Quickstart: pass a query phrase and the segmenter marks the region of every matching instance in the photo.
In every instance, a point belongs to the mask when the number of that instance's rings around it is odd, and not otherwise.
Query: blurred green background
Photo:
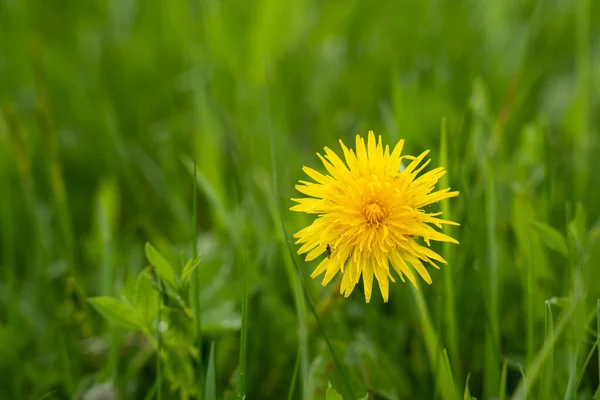
[[[600,111],[600,2],[594,0],[416,1],[378,2],[289,0],[230,1],[42,0],[0,0],[0,399],[142,399],[149,398],[298,399],[325,398],[329,383],[346,398],[409,399],[499,398],[590,399],[599,387],[600,289]],[[341,299],[334,284],[324,288],[307,277],[318,262],[306,263],[287,249],[292,233],[312,222],[309,217],[288,211],[303,164],[322,170],[315,153],[327,145],[339,152],[338,138],[353,146],[354,135],[366,135],[371,128],[392,146],[403,137],[408,155],[431,149],[432,165],[448,168],[446,184],[462,193],[442,206],[446,217],[462,224],[448,231],[462,244],[435,247],[450,263],[431,272],[434,283],[415,292],[408,284],[392,284],[387,305],[376,292],[368,305],[359,286],[349,299]],[[181,275],[192,254],[195,234],[202,262],[188,264],[188,280]],[[146,253],[155,259],[158,251],[166,260],[162,269],[150,269]],[[156,331],[160,288],[161,292],[160,345]],[[194,223],[194,192],[197,196],[197,215]]]

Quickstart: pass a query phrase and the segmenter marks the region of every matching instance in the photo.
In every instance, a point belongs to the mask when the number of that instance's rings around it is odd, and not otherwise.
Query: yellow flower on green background
[[[311,275],[312,279],[324,273],[322,285],[327,285],[338,273],[342,274],[340,291],[346,298],[350,295],[362,276],[366,301],[371,299],[373,278],[377,279],[384,302],[389,300],[389,280],[395,281],[390,269],[390,264],[404,283],[406,277],[417,288],[415,276],[407,261],[428,284],[432,282],[424,263],[440,268],[433,262],[447,263],[442,257],[430,249],[430,241],[459,242],[433,228],[441,228],[443,224],[459,225],[454,222],[437,218],[442,213],[429,213],[423,210],[425,206],[458,195],[458,191],[452,191],[448,188],[434,191],[437,180],[446,173],[443,167],[439,167],[418,176],[429,163],[423,161],[429,150],[416,157],[401,156],[404,140],[399,141],[390,154],[389,146],[383,147],[381,135],[376,142],[374,133],[370,130],[366,146],[364,139],[356,135],[356,151],[348,149],[340,139],[345,162],[334,152],[325,146],[325,157],[317,153],[329,174],[325,175],[304,165],[303,171],[316,182],[300,181],[295,189],[310,197],[291,199],[298,203],[290,210],[318,215],[312,224],[296,233],[297,243],[302,245],[297,254],[307,253],[306,262],[323,255],[323,259]],[[402,159],[411,161],[404,170],[400,170]],[[416,238],[422,238],[426,246],[417,242]]]

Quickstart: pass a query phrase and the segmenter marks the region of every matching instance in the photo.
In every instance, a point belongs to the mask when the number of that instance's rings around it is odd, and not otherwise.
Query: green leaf
[[[330,382],[328,382],[328,388],[326,392],[326,400],[343,400],[343,397],[332,387]]]
[[[204,400],[217,400],[216,391],[216,379],[215,356],[215,342],[212,342],[211,344],[208,363],[208,368],[206,376],[205,385]]]
[[[201,257],[199,254],[198,256],[188,261],[187,262],[184,267],[181,276],[181,280],[182,284],[186,284],[187,282],[192,276],[196,268],[197,268],[201,261]]]
[[[549,225],[544,223],[538,222],[532,222],[531,224],[537,232],[540,238],[544,243],[548,247],[553,250],[559,252],[561,255],[566,256],[568,255],[568,249],[565,238],[560,232]]]
[[[136,285],[133,300],[132,302],[140,317],[144,322],[146,326],[150,326],[156,317],[158,308],[157,288],[147,270],[147,268],[139,273],[136,279]]]
[[[155,268],[156,272],[160,278],[167,282],[174,288],[178,288],[179,286],[174,270],[170,263],[149,243],[146,243],[145,250],[146,256],[151,265]]]
[[[464,394],[463,399],[466,400],[471,400],[471,395],[469,386],[470,374],[470,372],[467,376],[465,386]]]
[[[185,348],[177,346],[171,346],[165,345],[165,351],[163,357],[160,358],[164,361],[166,377],[173,391],[180,391],[186,394],[186,398],[191,395],[197,395],[197,387],[195,379],[194,370],[192,359]]]
[[[100,314],[110,322],[126,330],[135,331],[143,330],[144,326],[143,320],[137,313],[135,309],[129,304],[116,298],[110,297],[94,297],[87,300],[97,309]]]

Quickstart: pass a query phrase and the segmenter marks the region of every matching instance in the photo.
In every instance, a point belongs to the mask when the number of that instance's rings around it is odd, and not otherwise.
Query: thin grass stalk
[[[486,164],[486,179],[487,183],[485,195],[486,209],[487,242],[488,246],[488,266],[487,297],[486,301],[487,305],[487,316],[489,329],[486,329],[485,343],[484,362],[485,368],[484,393],[486,398],[495,396],[499,388],[498,375],[499,377],[499,351],[497,338],[499,337],[499,301],[498,262],[496,242],[497,201],[496,197],[494,171],[489,159]]]
[[[460,379],[462,375],[459,366],[458,360],[459,356],[457,333],[457,327],[456,304],[454,285],[454,277],[456,270],[452,267],[447,267],[443,269],[444,277],[445,311],[446,333],[446,337],[448,348],[454,362],[452,363],[453,369]],[[440,165],[445,168],[448,168],[447,124],[446,118],[443,118],[441,124]],[[450,202],[446,201],[441,202],[441,209],[444,220],[452,220]],[[453,245],[449,242],[444,242],[442,246],[444,257],[451,262],[452,258]],[[440,178],[440,187],[450,187],[448,172]],[[451,225],[444,225],[442,231],[446,235],[452,236],[450,231]]]
[[[249,303],[248,284],[248,265],[249,261],[247,252],[244,252],[242,271],[242,286],[243,290],[242,305],[242,320],[240,340],[239,371],[238,395],[238,399],[245,399],[247,388],[246,384],[247,372],[246,374],[247,366],[247,348],[248,326],[248,307]]]
[[[549,398],[551,395],[553,372],[554,374],[554,345],[552,345],[548,356],[548,360],[544,363],[542,376],[540,386],[540,398]],[[554,321],[551,306],[551,302],[547,300],[545,303],[545,342],[549,340],[552,336],[554,331]]]
[[[194,277],[192,281],[192,305],[194,309],[196,337],[196,347],[198,351],[198,365],[196,371],[196,378],[199,385],[199,390],[201,393],[204,380],[203,347],[202,343],[201,324],[200,273],[199,268],[199,265],[194,272]],[[192,209],[193,213],[192,228],[192,258],[195,260],[198,256],[198,250],[197,246],[198,242],[198,216],[197,211],[198,203],[197,192],[198,194],[197,169],[196,159],[194,157],[193,164],[193,186]]]
[[[438,338],[434,328],[428,308],[421,290],[415,288],[411,288],[416,302],[418,314],[421,320],[424,340],[430,364],[435,371],[436,387],[439,380],[439,390],[443,399],[448,400],[454,399],[453,392],[453,384],[446,373],[442,373],[441,368],[437,368],[435,367],[443,364],[443,354],[439,351]]]
[[[161,363],[160,358],[162,350],[162,336],[161,331],[162,309],[162,288],[160,276],[156,275],[158,291],[158,305],[156,327],[157,343],[156,366],[156,385],[157,399],[162,400],[162,374]]]
[[[508,361],[504,360],[501,372],[500,383],[499,397],[497,398],[500,400],[506,400],[506,393],[507,375],[507,371]]]
[[[551,353],[556,342],[566,328],[568,324],[571,320],[577,306],[576,302],[571,302],[568,309],[563,312],[549,340],[545,342],[541,349],[538,353],[529,367],[525,376],[519,384],[512,399],[516,400],[525,399],[531,388],[536,381],[540,373],[545,362]],[[588,323],[593,319],[597,312],[597,310],[592,310],[593,312],[588,315],[586,319]]]
[[[297,355],[291,381],[290,386],[288,393],[287,399],[289,400],[293,400],[299,370],[301,353],[300,350]]]

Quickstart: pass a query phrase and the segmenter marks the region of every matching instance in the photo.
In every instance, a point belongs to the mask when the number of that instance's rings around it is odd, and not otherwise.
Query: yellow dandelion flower
[[[433,262],[447,263],[442,257],[429,248],[431,240],[458,243],[452,238],[434,229],[433,226],[441,228],[443,224],[459,225],[439,218],[440,213],[424,212],[423,207],[458,195],[457,191],[451,192],[449,188],[433,191],[436,183],[445,173],[444,167],[437,168],[418,176],[428,163],[423,161],[429,150],[416,157],[400,155],[405,141],[400,140],[391,153],[388,145],[383,148],[381,135],[376,143],[374,133],[369,131],[367,146],[360,136],[356,136],[356,151],[349,149],[340,141],[346,163],[334,152],[325,146],[325,157],[317,153],[330,175],[324,175],[304,165],[303,171],[316,182],[300,181],[296,189],[310,198],[291,199],[298,203],[290,210],[319,215],[312,224],[296,233],[297,244],[302,244],[297,254],[307,253],[305,261],[311,261],[325,253],[323,259],[312,274],[312,279],[324,273],[322,285],[327,285],[338,273],[342,274],[340,292],[347,298],[358,283],[362,274],[366,303],[371,300],[373,277],[377,279],[383,299],[387,303],[389,295],[389,280],[395,282],[390,270],[390,263],[404,283],[406,277],[417,288],[415,275],[406,262],[410,264],[427,283],[433,283],[424,263],[440,268]],[[400,170],[402,159],[411,160],[406,169]],[[427,246],[418,243],[415,238],[423,238]]]

